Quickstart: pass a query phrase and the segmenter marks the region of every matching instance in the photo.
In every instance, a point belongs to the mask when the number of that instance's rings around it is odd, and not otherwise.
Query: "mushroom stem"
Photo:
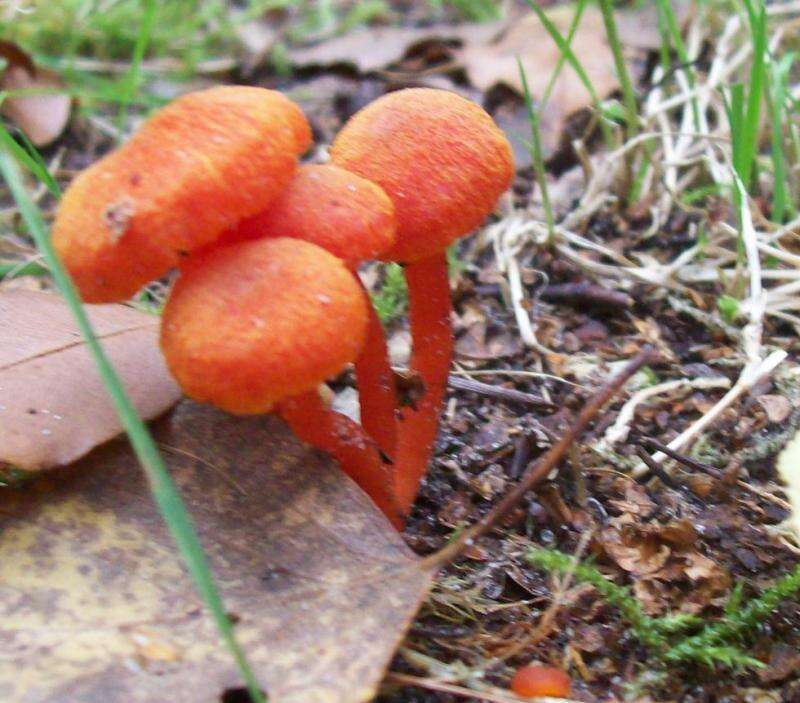
[[[376,445],[359,424],[342,414],[333,410],[324,403],[318,392],[316,390],[284,399],[278,403],[276,410],[287,423],[298,438],[321,450],[328,452],[340,463],[342,470],[362,488],[397,529],[402,529],[404,523],[391,490],[391,478],[387,467],[382,462]]]
[[[394,480],[398,504],[404,516],[408,513],[416,497],[419,485],[426,471],[436,437],[440,411],[444,397],[453,350],[453,340],[450,319],[452,309],[446,255],[444,251],[433,256],[405,265],[409,302],[409,321],[412,339],[411,371],[419,374],[424,385],[424,393],[416,408],[403,408],[399,422],[397,455],[395,462]]]
[[[369,317],[366,340],[363,348],[355,363],[355,370],[361,413],[361,423],[367,434],[373,438],[384,455],[394,460],[397,441],[397,396],[393,371],[390,364],[384,329],[372,305],[369,305]]]

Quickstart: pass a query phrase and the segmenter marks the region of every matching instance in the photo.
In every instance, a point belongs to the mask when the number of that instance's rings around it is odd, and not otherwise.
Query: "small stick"
[[[527,492],[545,478],[561,460],[568,449],[581,433],[607,402],[619,392],[627,381],[643,366],[654,361],[656,351],[651,347],[646,347],[629,362],[621,372],[604,386],[587,402],[575,422],[553,446],[537,461],[526,470],[521,479],[488,513],[475,524],[461,532],[456,538],[443,548],[423,560],[422,567],[436,569],[451,561],[478,538],[486,533],[514,507],[521,501]]]
[[[585,281],[574,283],[556,284],[545,286],[540,292],[541,299],[553,302],[576,303],[596,308],[619,310],[625,310],[633,307],[634,301],[628,294]]]
[[[497,399],[545,409],[554,409],[554,404],[537,395],[514,389],[510,389],[457,376],[452,375],[448,376],[448,386],[457,390],[472,392]]]
[[[654,475],[661,480],[664,485],[673,489],[678,490],[679,486],[675,480],[671,478],[660,465],[652,460],[650,456],[644,448],[638,445],[636,449],[637,454],[647,466]],[[648,477],[646,474],[638,478],[639,481]]]
[[[714,467],[682,454],[653,438],[647,437],[642,439],[642,444],[657,452],[661,452],[670,458],[680,463],[688,468],[705,473],[717,479],[723,478],[721,472]]]

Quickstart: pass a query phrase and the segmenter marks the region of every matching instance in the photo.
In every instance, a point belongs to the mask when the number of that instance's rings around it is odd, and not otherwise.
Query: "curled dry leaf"
[[[430,576],[369,499],[325,457],[294,440],[285,425],[271,416],[239,418],[184,401],[153,430],[191,513],[239,637],[271,703],[358,703],[371,700],[388,662],[429,585]],[[4,489],[0,529],[0,700],[44,703],[219,703],[226,691],[241,686],[234,667],[175,552],[174,546],[149,494],[146,480],[127,444],[117,440],[97,450],[80,462],[14,489]]]
[[[120,433],[122,428],[90,355],[66,306],[57,295],[26,290],[0,290],[0,327],[8,332],[0,337],[0,467],[9,466],[28,471],[36,471],[70,463]],[[158,347],[158,318],[121,305],[102,305],[87,309],[95,329],[141,416],[150,419],[164,412],[180,398],[180,390],[169,375]]]
[[[48,145],[60,136],[69,121],[72,100],[70,96],[63,91],[64,85],[57,73],[36,66],[20,48],[9,42],[0,41],[0,55],[7,60],[7,67],[0,77],[0,90],[8,91],[13,94],[5,98],[0,106],[0,111],[20,128],[35,146],[40,147]]]

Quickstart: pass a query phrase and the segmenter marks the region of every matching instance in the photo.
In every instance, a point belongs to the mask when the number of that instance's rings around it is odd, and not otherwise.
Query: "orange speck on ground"
[[[546,696],[563,698],[570,696],[571,686],[571,681],[567,673],[560,669],[537,665],[527,665],[518,669],[511,681],[510,687],[513,692],[520,696],[527,697],[535,697]]]

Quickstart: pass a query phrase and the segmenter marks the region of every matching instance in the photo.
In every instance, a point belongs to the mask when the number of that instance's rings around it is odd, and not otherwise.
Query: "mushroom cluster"
[[[180,270],[162,314],[161,345],[170,370],[188,396],[238,414],[278,412],[301,439],[331,454],[397,527],[401,527],[412,505],[432,451],[452,353],[451,306],[445,254],[448,244],[480,225],[510,183],[514,171],[509,144],[485,110],[453,93],[430,89],[407,89],[386,95],[352,117],[333,142],[329,165],[298,165],[311,140],[311,131],[300,109],[280,93],[260,88],[226,86],[187,94],[158,112],[124,145],[82,172],[65,192],[53,229],[53,242],[86,302],[124,301],[145,284],[175,268]],[[362,262],[375,259],[402,263],[409,287],[409,319],[413,342],[411,368],[424,384],[421,399],[414,407],[400,407],[382,326],[355,271]],[[331,409],[319,391],[323,383],[354,363],[361,408],[361,424]]]

